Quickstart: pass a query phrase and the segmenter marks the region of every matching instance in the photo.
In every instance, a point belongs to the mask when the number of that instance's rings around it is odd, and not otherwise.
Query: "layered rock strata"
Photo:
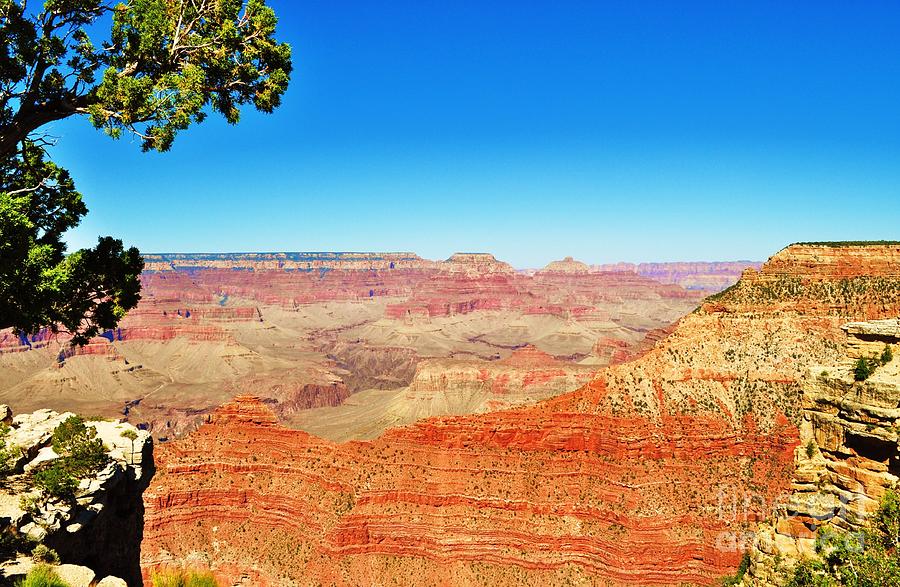
[[[527,343],[571,365],[587,361],[596,369],[615,359],[610,352],[594,353],[599,339],[617,345],[616,360],[637,354],[634,349],[650,331],[667,325],[699,304],[699,296],[675,285],[663,285],[632,273],[600,274],[571,271],[569,265],[536,275],[521,274],[489,254],[458,254],[442,262],[427,262],[411,254],[288,253],[217,255],[148,255],[148,270],[142,275],[142,300],[117,329],[104,332],[81,349],[71,349],[65,337],[44,331],[25,336],[0,331],[0,400],[23,412],[45,407],[128,419],[149,429],[157,439],[169,439],[190,432],[219,404],[236,394],[250,391],[266,399],[285,422],[300,423],[299,412],[339,406],[357,392],[400,391],[410,386],[420,361],[461,360],[496,362]],[[482,409],[486,403],[468,400],[447,405],[437,402],[420,403],[400,419]],[[554,393],[575,389],[581,381],[571,380],[571,386],[549,385]],[[530,402],[547,396],[538,386],[531,386]],[[399,422],[389,417],[384,426]],[[517,402],[496,402],[497,407]]]
[[[802,388],[812,367],[839,363],[844,354],[841,323],[890,317],[900,303],[891,293],[900,284],[886,269],[873,276],[857,254],[823,246],[814,251],[826,268],[808,267],[808,247],[790,247],[773,258],[773,266],[749,273],[736,287],[707,302],[638,360],[604,369],[582,389],[530,406],[481,415],[431,419],[390,431],[373,441],[336,444],[281,428],[254,398],[239,398],[188,438],[162,447],[159,474],[147,495],[145,570],[198,557],[228,582],[251,576],[255,584],[318,584],[431,583],[460,585],[545,584],[647,585],[710,584],[734,570],[751,541],[754,526],[774,513],[779,497],[789,491],[802,420]],[[793,251],[802,278],[778,295],[772,288],[790,274]],[[890,258],[892,253],[880,246],[867,247],[866,259]]]
[[[653,279],[661,283],[676,284],[687,289],[703,291],[707,293],[714,293],[733,285],[745,270],[749,268],[759,269],[763,263],[749,261],[735,261],[731,262],[691,262],[645,263],[636,264],[628,263],[621,263],[593,266],[593,270],[616,272],[633,272],[639,275]]]
[[[795,454],[797,467],[792,479],[791,492],[779,507],[774,522],[761,527],[751,553],[751,564],[745,585],[777,585],[786,577],[785,573],[799,558],[816,556],[815,547],[818,530],[829,527],[849,535],[862,529],[884,493],[900,481],[900,452],[898,430],[900,422],[900,360],[892,360],[876,368],[873,374],[863,381],[856,381],[854,366],[859,358],[880,357],[885,348],[900,351],[900,322],[896,319],[847,323],[842,329],[847,333],[846,356],[838,362],[811,368],[803,384],[803,418],[801,428],[801,444]]]

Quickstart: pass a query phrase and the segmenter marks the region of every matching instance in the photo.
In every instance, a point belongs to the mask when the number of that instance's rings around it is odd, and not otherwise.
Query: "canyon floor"
[[[148,255],[141,303],[117,328],[80,349],[69,350],[65,336],[42,332],[26,336],[0,333],[0,400],[18,412],[44,408],[128,419],[163,440],[180,437],[205,421],[216,407],[238,394],[251,393],[261,398],[285,424],[331,440],[372,439],[387,429],[431,416],[476,413],[529,404],[576,389],[591,379],[598,369],[640,355],[675,321],[695,308],[705,294],[728,286],[751,263],[622,265],[594,268],[568,258],[538,271],[518,271],[486,254],[460,254],[436,263],[411,254],[287,254],[262,255]]]

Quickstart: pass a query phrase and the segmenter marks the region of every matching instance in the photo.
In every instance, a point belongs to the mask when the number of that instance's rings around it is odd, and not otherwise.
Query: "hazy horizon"
[[[592,266],[623,264],[684,263],[758,263],[763,262],[767,259],[680,259],[669,261],[648,260],[634,261],[613,260],[609,261],[596,261],[569,254],[555,259],[551,259],[541,265],[527,266],[516,265],[489,251],[481,251],[460,249],[453,251],[443,256],[428,257],[411,250],[342,250],[323,250],[317,251],[285,250],[201,251],[142,251],[142,255],[149,256],[183,255],[187,256],[198,255],[266,255],[289,254],[368,254],[372,253],[383,254],[415,254],[425,260],[434,261],[445,261],[455,254],[492,254],[498,261],[510,263],[515,270],[522,270],[539,269],[554,261],[558,261],[569,257]]]

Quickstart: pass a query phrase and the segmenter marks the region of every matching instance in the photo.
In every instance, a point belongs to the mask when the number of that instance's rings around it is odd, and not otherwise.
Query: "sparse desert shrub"
[[[814,440],[810,440],[806,445],[805,450],[807,458],[811,458],[814,456],[815,452],[815,448],[816,448]]]
[[[45,564],[41,564],[36,566],[29,571],[25,578],[21,579],[16,582],[16,587],[70,587],[69,584],[62,580],[51,567]]]
[[[207,572],[180,570],[164,571],[152,574],[152,583],[153,587],[219,587],[219,585],[211,573]]]
[[[84,476],[98,471],[106,464],[108,457],[101,441],[97,436],[95,428],[86,426],[83,419],[78,416],[70,416],[56,428],[53,434],[52,443],[54,451],[66,460],[67,467],[77,476]]]
[[[120,436],[124,438],[129,440],[131,444],[130,459],[129,463],[134,464],[134,442],[138,437],[137,433],[133,430],[129,428],[121,432]],[[256,460],[256,456],[254,454],[253,458],[254,462]]]
[[[892,361],[893,357],[891,346],[886,344],[882,353],[880,357],[881,364],[884,365]]]
[[[32,478],[35,486],[51,497],[62,498],[72,497],[77,489],[79,484],[78,480],[71,471],[66,468],[64,462],[58,460],[36,472]]]
[[[31,544],[26,537],[19,533],[14,531],[10,526],[0,531],[0,560],[13,560],[22,552],[26,552],[28,548]]]
[[[786,587],[836,587],[838,584],[834,582],[832,578],[827,575],[826,567],[821,561],[808,559],[804,559],[797,563],[793,570],[793,573],[786,584]]]
[[[54,563],[59,563],[60,561],[59,557],[56,551],[43,544],[38,544],[32,551],[32,558],[35,562]]]
[[[875,353],[869,358],[863,357],[859,358],[855,364],[854,369],[854,377],[856,381],[863,381],[872,375],[877,368],[891,362],[893,358],[891,346],[886,344],[881,354]]]
[[[56,428],[51,439],[54,451],[61,456],[34,473],[32,479],[35,486],[51,497],[62,498],[72,498],[79,485],[79,479],[93,475],[103,468],[109,459],[101,440],[97,438],[95,429],[86,425],[80,416],[70,416]]]
[[[870,377],[875,370],[875,366],[871,361],[871,360],[861,356],[855,363],[853,372],[855,381],[864,381]]]

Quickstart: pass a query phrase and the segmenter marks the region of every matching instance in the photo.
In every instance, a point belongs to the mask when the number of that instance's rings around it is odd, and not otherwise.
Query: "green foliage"
[[[811,458],[814,456],[816,447],[814,440],[809,440],[805,447],[805,451],[807,458]]]
[[[3,478],[12,473],[15,463],[15,457],[17,457],[19,452],[18,447],[9,445],[7,439],[9,432],[9,426],[4,423],[0,423],[0,478]]]
[[[884,350],[879,354],[875,353],[870,357],[860,357],[856,362],[854,366],[854,379],[857,381],[863,381],[867,379],[874,373],[877,368],[886,364],[893,359],[892,351],[889,345],[885,345]]]
[[[743,556],[737,572],[733,575],[723,578],[721,583],[721,587],[734,587],[740,584],[748,569],[749,569],[750,561],[749,553],[745,553]]]
[[[16,587],[69,587],[69,584],[63,581],[55,572],[51,567],[45,564],[34,566],[28,573],[24,579],[21,579],[16,582]]]
[[[176,570],[154,573],[151,578],[153,587],[218,587],[218,583],[211,573],[195,571]]]
[[[121,432],[120,436],[129,440],[131,444],[131,451],[130,460],[132,465],[134,462],[134,441],[138,438],[138,434],[133,430],[129,428]]]
[[[785,587],[836,587],[838,584],[827,574],[825,565],[821,561],[805,559],[799,562],[794,568],[792,574],[785,585]]]
[[[214,2],[185,2],[178,0],[136,0],[115,5],[98,0],[45,0],[43,7],[25,7],[25,0],[0,0],[1,36],[7,54],[0,72],[0,154],[7,154],[33,131],[50,122],[77,114],[88,115],[93,125],[115,138],[129,132],[141,139],[143,149],[168,150],[177,133],[204,119],[208,110],[222,114],[229,123],[238,123],[241,106],[249,104],[265,113],[277,108],[287,87],[292,69],[290,46],[274,39],[277,17],[263,0],[221,0]],[[96,37],[111,20],[108,37]]]
[[[51,439],[54,451],[61,456],[34,474],[33,478],[34,484],[49,496],[60,498],[69,498],[75,495],[80,479],[94,474],[104,467],[108,461],[108,456],[100,439],[96,437],[96,430],[92,427],[86,426],[83,419],[78,416],[70,416],[56,428]]]
[[[0,328],[12,327],[22,335],[44,328],[71,333],[75,344],[79,344],[113,326],[138,302],[143,262],[137,250],[109,237],[101,238],[96,247],[66,255],[63,233],[79,224],[87,209],[68,172],[46,160],[45,146],[53,143],[40,131],[46,124],[75,115],[86,116],[95,127],[116,138],[126,132],[140,139],[143,150],[168,151],[178,133],[203,120],[209,111],[221,113],[229,123],[237,123],[241,106],[250,105],[265,113],[277,108],[287,88],[292,67],[290,46],[274,39],[277,17],[263,0],[219,0],[212,2],[186,2],[179,0],[136,0],[117,4],[96,0],[45,0],[42,4],[23,0],[0,0],[0,174]]]
[[[144,265],[136,248],[125,249],[120,241],[108,237],[99,239],[96,248],[80,250],[68,256],[62,238],[64,233],[77,225],[87,210],[68,173],[45,159],[44,149],[26,140],[20,151],[7,157],[0,157],[0,327],[12,327],[23,333],[32,333],[45,326],[56,332],[63,330],[72,334],[76,343],[83,343],[103,330],[114,327],[126,311],[134,307],[139,299],[139,275]]]
[[[71,471],[80,476],[88,475],[100,470],[107,463],[108,459],[105,449],[94,428],[86,425],[80,416],[70,416],[55,429],[52,438],[52,446],[55,452],[62,457]]]
[[[878,533],[880,543],[887,548],[894,549],[900,547],[900,496],[894,491],[887,491],[880,501],[879,508],[873,517],[873,524],[874,531]]]
[[[60,562],[59,556],[56,551],[43,544],[37,544],[32,551],[32,559],[36,562],[41,562],[57,564]]]
[[[900,499],[895,492],[889,491],[883,496],[878,509],[871,517],[869,528],[857,534],[839,533],[827,530],[820,530],[816,546],[817,553],[821,556],[821,560],[805,560],[798,564],[787,579],[786,587],[879,587],[887,585],[900,585],[900,509]]]
[[[33,482],[35,486],[43,491],[46,495],[56,498],[70,498],[74,495],[79,483],[78,480],[72,472],[65,467],[64,463],[58,460],[36,472],[33,476]]]
[[[19,553],[26,552],[32,545],[28,540],[28,538],[17,532],[11,527],[8,526],[0,531],[0,560],[11,560],[17,557]]]
[[[874,372],[877,366],[870,358],[860,357],[855,363],[853,372],[855,381],[864,381],[870,377]]]

